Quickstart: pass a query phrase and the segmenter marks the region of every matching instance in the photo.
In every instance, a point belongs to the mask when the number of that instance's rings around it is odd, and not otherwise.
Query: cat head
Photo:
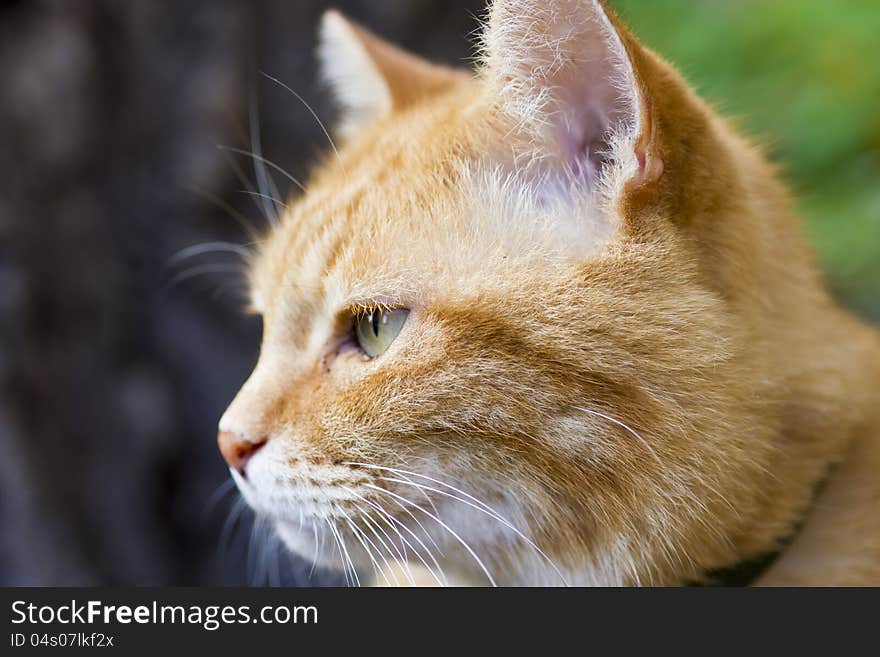
[[[264,341],[256,368],[220,422],[220,445],[241,491],[254,510],[269,517],[289,547],[326,565],[368,569],[400,558],[484,583],[673,583],[766,548],[786,527],[803,492],[782,493],[771,484],[773,375],[759,364],[768,348],[754,318],[761,302],[788,304],[783,271],[758,300],[756,279],[766,273],[768,233],[760,213],[785,204],[769,169],[694,95],[673,69],[640,43],[605,4],[596,0],[496,0],[489,10],[475,74],[432,65],[381,40],[333,11],[323,17],[320,52],[324,76],[342,107],[336,146],[259,246],[250,274],[253,308],[264,317]]]

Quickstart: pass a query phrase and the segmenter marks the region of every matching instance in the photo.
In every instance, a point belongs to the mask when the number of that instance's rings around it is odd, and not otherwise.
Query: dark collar
[[[711,570],[706,573],[704,582],[697,586],[738,587],[744,587],[752,585],[780,556],[785,549],[792,543],[800,528],[799,525],[790,535],[785,538],[777,550],[770,552],[738,562],[729,566]]]
[[[753,584],[761,575],[767,571],[770,567],[794,541],[799,534],[807,518],[815,505],[816,501],[823,491],[834,468],[833,464],[829,465],[819,480],[814,485],[810,503],[804,512],[786,535],[777,542],[777,549],[772,551],[753,556],[733,564],[706,572],[704,580],[695,586],[745,587]]]

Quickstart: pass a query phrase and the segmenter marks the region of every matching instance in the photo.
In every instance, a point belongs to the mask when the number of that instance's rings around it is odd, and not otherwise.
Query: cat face
[[[774,455],[767,409],[775,404],[769,377],[759,366],[766,348],[745,317],[743,268],[756,241],[746,201],[729,193],[741,184],[738,156],[763,172],[763,164],[716,120],[669,67],[640,45],[598,1],[496,1],[491,9],[477,76],[429,65],[386,44],[332,12],[324,20],[322,54],[326,74],[344,109],[339,145],[262,243],[251,270],[252,305],[265,319],[259,364],[220,422],[222,449],[247,503],[271,520],[289,548],[324,565],[367,572],[394,560],[420,564],[440,584],[449,576],[479,583],[580,584],[674,583],[764,547],[786,526],[799,493],[776,493],[765,472]],[[731,223],[707,236],[707,220]],[[744,533],[764,513],[762,531]]]

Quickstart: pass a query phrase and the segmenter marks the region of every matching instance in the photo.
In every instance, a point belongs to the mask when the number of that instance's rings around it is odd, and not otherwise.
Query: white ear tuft
[[[329,11],[324,14],[320,31],[319,53],[323,76],[333,90],[342,110],[342,122],[338,129],[343,137],[351,137],[367,124],[394,111],[403,110],[450,88],[467,77],[462,72],[432,64],[389,43],[333,11]]]
[[[323,16],[320,28],[318,52],[322,76],[331,88],[342,111],[342,120],[337,129],[344,138],[352,136],[365,124],[390,113],[392,106],[392,95],[388,83],[374,61],[357,29],[337,11],[329,10]]]
[[[624,165],[631,174],[635,160],[633,149],[642,127],[641,103],[636,75],[620,35],[599,0],[495,0],[490,10],[488,25],[483,37],[483,71],[502,112],[529,135],[534,157],[593,188],[600,179],[619,173],[608,171],[608,164]]]

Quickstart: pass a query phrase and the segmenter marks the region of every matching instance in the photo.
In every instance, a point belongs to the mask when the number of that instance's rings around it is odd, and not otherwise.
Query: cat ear
[[[331,88],[342,111],[342,119],[337,129],[343,137],[350,137],[371,122],[417,102],[450,87],[461,73],[430,63],[404,51],[379,38],[333,9],[324,14],[320,28],[318,52],[322,76]]]
[[[495,0],[490,9],[488,24],[483,37],[483,73],[500,108],[516,128],[527,134],[527,156],[530,162],[538,162],[543,171],[559,172],[591,188],[610,177],[648,181],[658,179],[663,170],[662,160],[651,149],[651,126],[650,105],[631,55],[640,52],[641,46],[599,0]]]

